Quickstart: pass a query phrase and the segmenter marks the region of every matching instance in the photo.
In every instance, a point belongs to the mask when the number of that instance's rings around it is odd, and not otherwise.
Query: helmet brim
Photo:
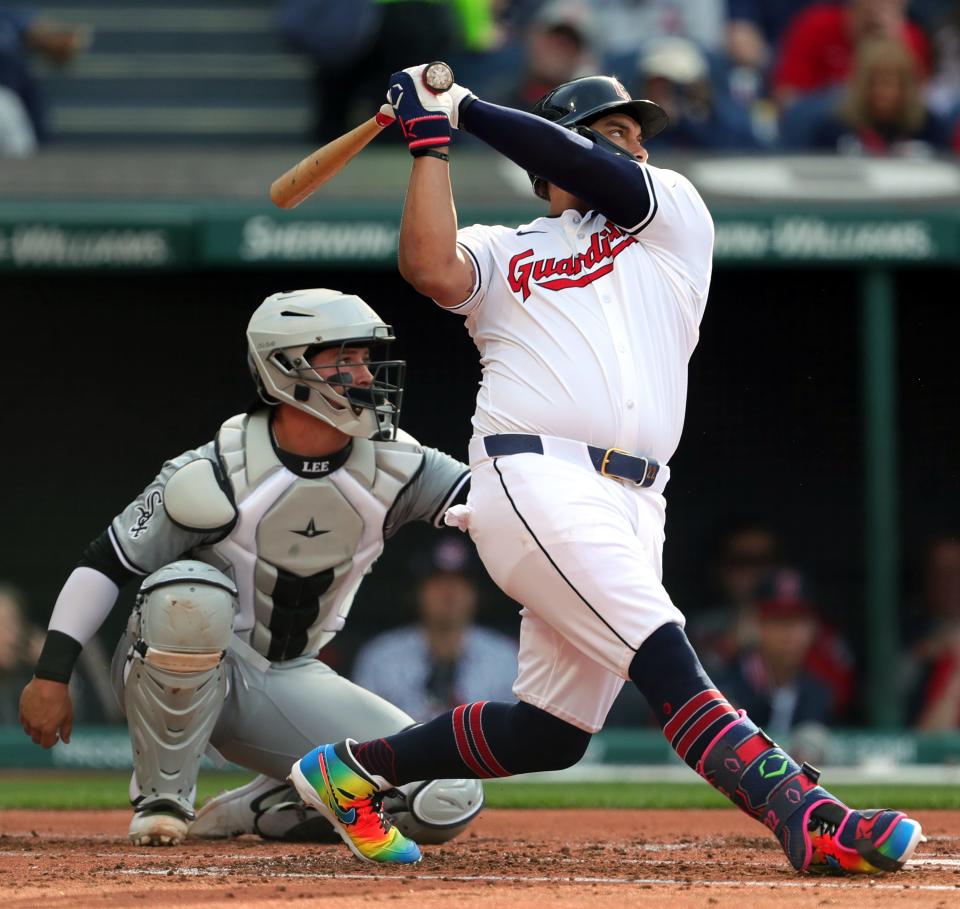
[[[635,99],[628,101],[612,102],[595,107],[586,113],[563,118],[558,122],[562,125],[577,125],[590,126],[599,119],[614,113],[625,113],[639,124],[642,132],[641,141],[647,141],[664,130],[668,124],[669,117],[662,107],[654,102],[642,99]]]

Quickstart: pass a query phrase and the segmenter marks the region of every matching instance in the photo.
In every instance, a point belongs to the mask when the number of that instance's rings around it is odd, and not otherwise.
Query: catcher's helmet
[[[394,438],[401,405],[405,367],[404,361],[388,359],[389,343],[395,340],[392,329],[360,297],[329,289],[307,289],[275,294],[267,298],[252,315],[247,330],[249,366],[261,398],[268,405],[289,404],[353,436],[367,438]],[[322,348],[367,347],[370,351],[370,360],[366,365],[373,376],[372,386],[353,384],[347,363],[334,362],[337,373],[325,379],[309,364],[310,357]]]
[[[644,142],[658,134],[668,125],[668,115],[659,105],[652,101],[632,98],[617,78],[609,76],[587,76],[559,85],[539,99],[531,112],[586,136],[613,154],[628,156],[627,152],[588,127],[597,119],[616,112],[624,112],[639,123]],[[529,176],[535,192],[540,198],[547,199],[546,182],[531,172]]]

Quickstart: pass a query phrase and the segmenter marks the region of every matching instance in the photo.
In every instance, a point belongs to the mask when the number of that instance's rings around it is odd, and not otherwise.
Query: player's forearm
[[[589,139],[537,116],[475,99],[463,109],[461,116],[462,127],[526,170],[565,190],[623,227],[632,227],[645,219],[655,201],[642,169],[634,159],[614,155],[601,149]]]
[[[115,603],[119,590],[117,584],[103,573],[93,568],[81,566],[75,569],[67,579],[58,597],[49,623],[47,636],[35,672],[36,677],[54,681],[67,682],[83,647],[101,626]]]
[[[433,157],[424,156],[414,160],[402,217],[399,242],[399,270],[404,279],[422,293],[435,297],[456,264],[457,220],[450,181],[448,164]]]

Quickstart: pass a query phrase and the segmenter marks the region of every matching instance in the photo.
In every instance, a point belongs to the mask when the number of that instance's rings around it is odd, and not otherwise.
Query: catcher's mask
[[[248,361],[261,399],[269,405],[287,403],[355,437],[389,439],[395,437],[401,406],[406,362],[388,359],[390,343],[395,340],[392,330],[360,297],[328,289],[310,289],[271,295],[255,311],[248,326]],[[322,364],[310,363],[323,351],[331,351]]]
[[[619,80],[610,76],[587,76],[559,85],[537,101],[532,110],[533,114],[568,128],[590,139],[609,153],[630,158],[634,156],[589,127],[594,121],[613,113],[622,112],[634,119],[641,127],[643,142],[648,140],[662,131],[669,124],[666,111],[653,101],[632,98]],[[535,194],[544,200],[548,200],[547,183],[543,178],[528,172]]]

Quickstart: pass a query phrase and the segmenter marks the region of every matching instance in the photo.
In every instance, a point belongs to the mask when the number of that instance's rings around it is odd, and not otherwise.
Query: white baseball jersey
[[[476,281],[471,295],[457,307],[481,353],[483,370],[471,446],[472,487],[467,508],[451,520],[468,529],[488,572],[505,593],[522,605],[518,677],[512,689],[517,697],[589,732],[600,729],[640,646],[652,632],[667,622],[685,622],[661,583],[665,501],[659,492],[599,475],[585,457],[577,463],[561,456],[557,445],[544,445],[544,453],[488,457],[479,437],[506,432],[532,433],[652,456],[665,465],[678,445],[684,417],[688,360],[696,344],[712,268],[713,223],[704,204],[688,180],[677,173],[637,163],[651,198],[645,219],[627,231],[595,211],[540,218],[519,228],[474,226],[459,231],[458,242],[474,260]]]
[[[648,217],[629,234],[593,210],[582,216],[570,209],[558,217],[542,217],[518,228],[475,225],[459,230],[458,241],[473,259],[477,281],[469,298],[451,311],[466,315],[466,325],[482,356],[483,374],[473,425],[475,436],[506,432],[528,432],[574,439],[605,448],[616,447],[668,462],[678,443],[684,418],[688,360],[697,342],[712,270],[713,223],[708,210],[688,179],[675,172],[640,164],[654,200]]]

